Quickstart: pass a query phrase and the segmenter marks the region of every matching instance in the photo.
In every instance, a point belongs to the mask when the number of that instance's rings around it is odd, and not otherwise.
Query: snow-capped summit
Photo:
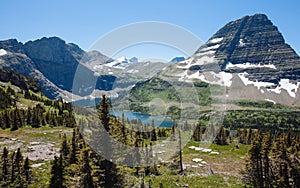
[[[117,68],[121,69],[125,69],[126,66],[130,63],[134,63],[138,62],[138,58],[134,57],[130,58],[122,56],[123,57],[118,58],[115,60],[109,63],[105,64],[105,66]]]

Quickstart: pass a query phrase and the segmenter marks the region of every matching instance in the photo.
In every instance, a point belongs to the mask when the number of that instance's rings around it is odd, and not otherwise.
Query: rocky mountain
[[[160,72],[159,77],[168,81],[187,83],[196,81],[199,86],[199,81],[223,87],[225,92],[217,97],[225,97],[228,101],[241,100],[260,100],[291,105],[300,105],[300,58],[296,53],[285,41],[278,28],[264,14],[257,14],[252,16],[247,16],[227,24],[218,31],[190,57],[186,59],[178,57],[173,59],[171,63],[151,62],[138,62],[137,58],[131,58],[121,57],[114,60],[96,51],[86,52],[76,45],[71,43],[67,43],[61,39],[56,37],[44,38],[23,44],[14,39],[4,41],[0,41],[0,68],[13,70],[22,74],[38,79],[44,92],[48,97],[53,98],[60,96],[67,100],[72,100],[72,98],[93,95],[95,91],[110,91],[109,95],[117,97],[131,89],[136,83],[150,78]],[[74,78],[75,73],[79,70],[82,75],[89,75]],[[76,87],[72,85],[75,78],[76,82]]]
[[[105,62],[110,59],[99,52],[91,51],[93,52],[85,52],[76,45],[71,43],[67,43],[58,37],[52,37],[48,38],[44,37],[44,38],[28,42],[23,44],[14,39],[4,41],[0,41],[0,47],[1,51],[0,60],[0,68],[13,70],[22,74],[38,79],[46,96],[52,98],[56,98],[63,95],[67,95],[72,96],[71,92],[78,95],[83,95],[85,94],[80,92],[86,89],[79,86],[77,91],[72,91],[74,76],[79,65],[81,70],[90,75],[94,75],[94,72],[82,65],[96,58],[99,61]],[[110,90],[115,79],[115,77],[111,75],[103,75],[92,78],[96,80],[96,89],[106,90]],[[89,86],[81,86],[84,87],[91,87]]]
[[[252,16],[247,16],[227,24],[218,31],[190,57],[183,61],[176,63],[161,73],[159,77],[182,82],[189,82],[200,81],[224,87],[224,92],[217,94],[217,98],[224,97],[227,101],[246,100],[253,100],[270,101],[274,103],[279,103],[287,105],[300,105],[300,93],[299,89],[300,83],[300,58],[292,48],[285,41],[282,35],[276,26],[270,21],[266,15],[260,14],[256,14]]]
[[[221,69],[233,73],[244,71],[245,67],[239,65],[242,64],[249,63],[253,65],[264,65],[259,67],[246,67],[253,70],[248,70],[249,75],[248,78],[253,81],[257,80],[265,82],[270,82],[278,84],[281,78],[285,78],[291,80],[300,81],[300,58],[290,46],[286,44],[282,35],[279,31],[277,27],[273,25],[266,15],[260,14],[252,16],[247,16],[227,24],[216,33],[204,46],[200,47],[197,53],[215,51],[214,54],[215,58],[221,66]],[[259,72],[254,68],[259,68]],[[226,66],[232,64],[235,66]]]

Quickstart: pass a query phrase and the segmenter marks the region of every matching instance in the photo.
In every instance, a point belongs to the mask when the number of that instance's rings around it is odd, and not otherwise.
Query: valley
[[[145,188],[156,187],[161,188],[168,187],[299,187],[300,167],[300,57],[284,39],[279,30],[265,14],[255,14],[229,22],[220,29],[189,57],[175,57],[168,62],[141,61],[136,57],[121,57],[114,59],[95,50],[85,51],[75,44],[66,42],[58,37],[47,37],[23,43],[12,38],[0,42],[0,187],[48,187],[52,188],[79,187],[89,188],[102,187],[136,187]]]

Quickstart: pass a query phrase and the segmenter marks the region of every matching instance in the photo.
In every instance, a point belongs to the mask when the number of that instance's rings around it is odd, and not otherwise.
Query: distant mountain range
[[[227,88],[226,94],[227,100],[240,100],[244,99],[272,101],[290,105],[299,105],[300,94],[299,90],[300,82],[300,58],[292,48],[287,44],[276,26],[264,14],[258,14],[251,16],[247,16],[227,24],[215,34],[190,57],[186,59],[182,57],[177,57],[171,60],[171,64],[140,62],[134,57],[130,58],[122,57],[114,60],[96,51],[86,52],[79,48],[76,44],[68,43],[57,37],[44,38],[23,44],[14,39],[0,41],[0,68],[13,70],[22,74],[35,78],[40,82],[42,89],[46,96],[53,98],[62,97],[67,100],[72,100],[72,96],[86,96],[94,92],[93,88],[100,91],[115,91],[117,97],[120,91],[116,87],[124,89],[133,87],[137,80],[151,78],[152,75],[146,75],[149,69],[156,73],[160,72],[176,79],[180,82],[189,82],[196,79],[211,84],[221,85]],[[83,84],[74,89],[73,84],[74,76],[79,65],[85,73],[93,76],[96,81],[96,87],[88,84]],[[116,86],[115,80],[119,81]]]

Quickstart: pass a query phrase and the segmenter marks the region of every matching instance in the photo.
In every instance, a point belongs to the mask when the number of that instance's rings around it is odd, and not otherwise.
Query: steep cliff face
[[[41,71],[49,80],[59,87],[66,90],[70,91],[72,87],[73,80],[77,67],[79,63],[73,55],[72,46],[68,45],[62,40],[56,37],[50,38],[43,38],[39,40],[34,41],[25,43],[24,48],[25,52],[28,56],[34,62],[37,69]]]
[[[110,59],[98,52],[85,52],[76,45],[71,43],[67,43],[58,37],[52,37],[48,38],[44,37],[44,38],[28,42],[23,44],[14,39],[0,41],[0,48],[3,52],[0,58],[0,68],[13,70],[24,75],[38,79],[45,95],[51,98],[56,98],[62,95],[62,92],[72,92],[79,95],[91,92],[85,89],[95,87],[91,85],[78,86],[78,90],[72,91],[74,76],[81,61],[84,63],[88,62],[96,58],[100,62]],[[95,80],[96,89],[108,90],[112,87],[115,77],[111,75],[94,76],[94,72],[86,67],[81,65],[81,71],[84,71],[91,79]],[[81,93],[78,91],[83,91],[85,90],[88,92]]]

